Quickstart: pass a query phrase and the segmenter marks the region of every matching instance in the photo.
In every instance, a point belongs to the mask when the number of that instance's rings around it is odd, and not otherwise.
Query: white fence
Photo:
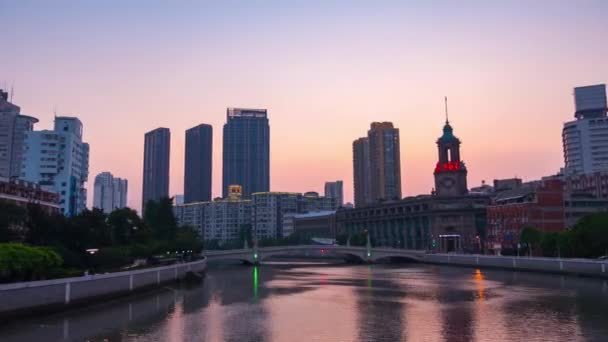
[[[494,267],[517,270],[548,272],[582,275],[601,277],[608,277],[608,261],[581,259],[553,258],[527,257],[490,256],[482,255],[435,254],[434,254],[426,254],[422,261],[425,262],[441,264],[449,264],[467,266]]]
[[[0,314],[42,307],[60,307],[101,297],[107,297],[115,295],[127,294],[142,288],[151,287],[182,278],[189,272],[204,272],[207,266],[207,259],[192,262],[139,270],[102,274],[98,274],[79,277],[6,284],[0,285]]]

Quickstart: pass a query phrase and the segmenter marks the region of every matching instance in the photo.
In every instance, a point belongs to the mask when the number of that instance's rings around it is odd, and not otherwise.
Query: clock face
[[[441,185],[447,188],[450,188],[454,186],[455,185],[455,181],[453,178],[447,177],[445,177],[441,179]]]

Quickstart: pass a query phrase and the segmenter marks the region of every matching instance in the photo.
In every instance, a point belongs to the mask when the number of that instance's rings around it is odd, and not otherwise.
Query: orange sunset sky
[[[608,82],[608,1],[427,1],[416,3],[405,1],[174,1],[52,1],[0,1],[0,20],[3,24],[0,83],[5,88],[14,87],[13,102],[22,107],[22,113],[41,119],[35,129],[52,128],[53,113],[79,117],[84,125],[84,140],[90,143],[89,205],[93,197],[94,175],[104,170],[129,180],[129,206],[140,209],[144,133],[157,127],[171,128],[170,195],[183,193],[184,130],[204,122],[214,126],[213,197],[221,195],[222,126],[225,122],[226,107],[268,108],[271,133],[271,191],[323,191],[324,181],[343,179],[346,201],[352,201],[352,141],[366,133],[371,121],[392,121],[400,130],[403,195],[429,193],[433,185],[432,173],[436,159],[435,139],[440,135],[444,119],[443,96],[449,97],[450,121],[462,143],[462,156],[469,170],[469,186],[478,186],[482,180],[518,176],[527,181],[557,172],[563,165],[561,133],[562,123],[573,118],[572,87]]]

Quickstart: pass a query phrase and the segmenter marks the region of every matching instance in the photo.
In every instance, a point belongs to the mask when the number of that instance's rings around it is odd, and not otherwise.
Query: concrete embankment
[[[185,278],[189,272],[200,273],[205,272],[207,265],[207,259],[153,268],[129,271],[50,280],[14,283],[0,285],[0,318],[8,318],[36,312],[50,312],[77,305],[95,302],[99,300],[131,294]]]
[[[577,259],[548,258],[532,257],[487,256],[483,255],[435,254],[427,254],[421,261],[426,263],[478,267],[487,267],[516,270],[568,274],[608,278],[608,261]]]

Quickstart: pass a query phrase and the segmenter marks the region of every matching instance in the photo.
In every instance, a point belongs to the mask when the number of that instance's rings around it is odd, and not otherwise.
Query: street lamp
[[[91,262],[90,258],[99,251],[98,250],[97,248],[90,248],[85,250],[87,254],[91,256],[86,258],[90,261],[88,263],[89,267],[91,267]],[[88,276],[89,274],[89,269],[85,270],[85,276]]]

